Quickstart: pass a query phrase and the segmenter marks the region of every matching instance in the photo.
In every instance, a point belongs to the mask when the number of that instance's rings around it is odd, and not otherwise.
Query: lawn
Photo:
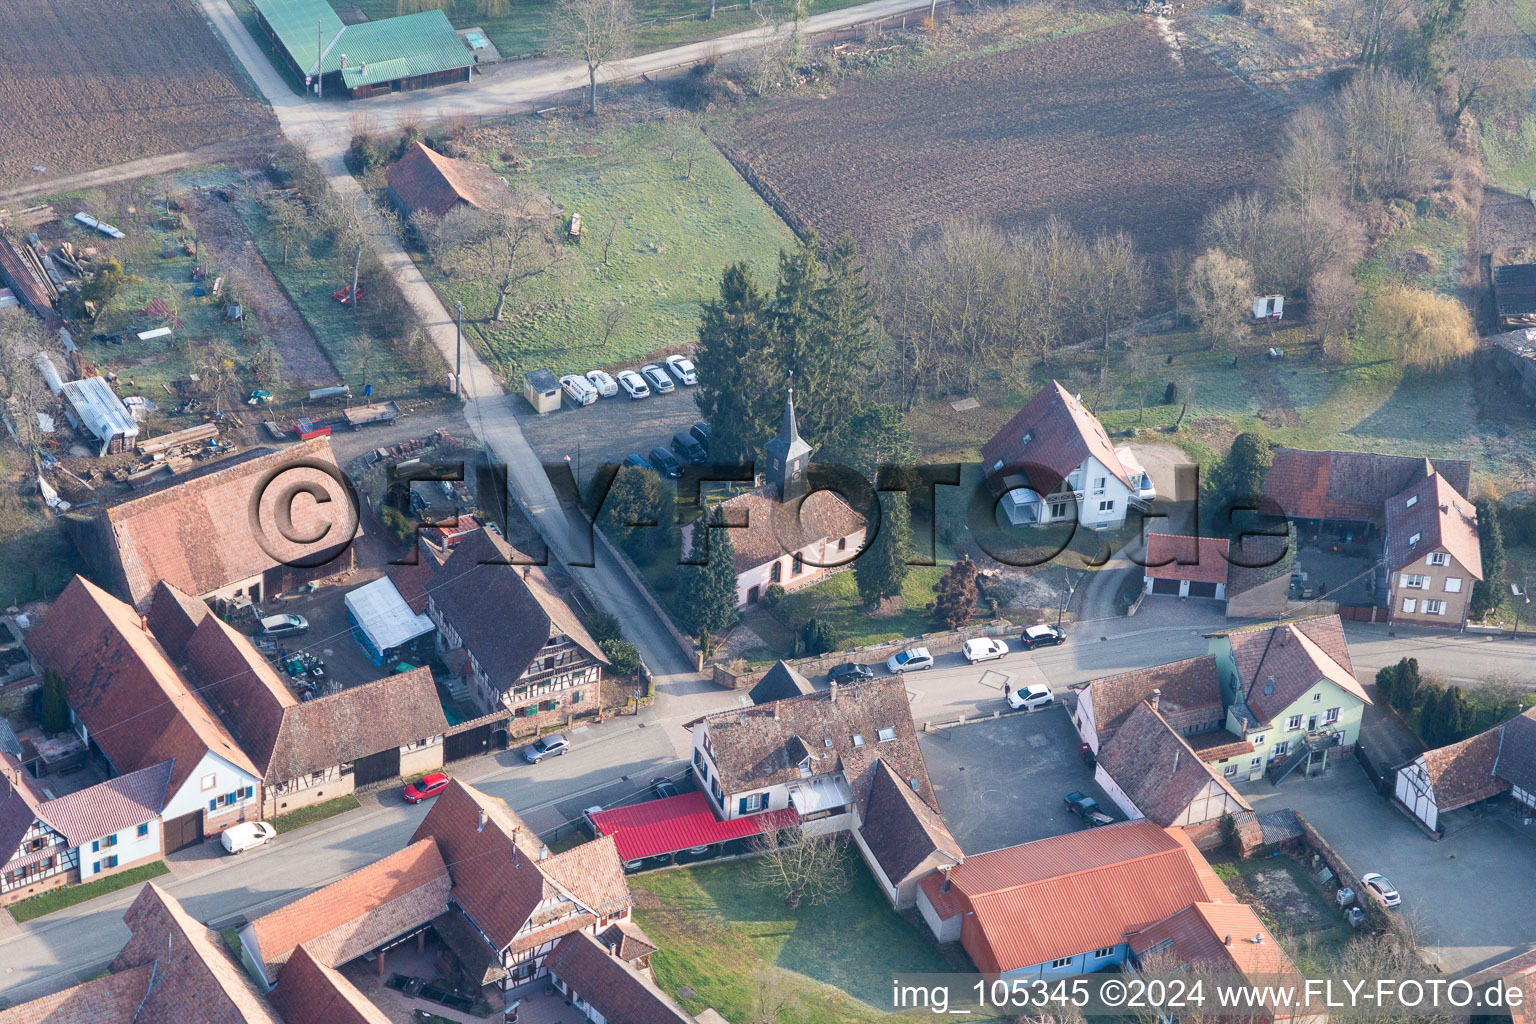
[[[715,19],[709,20],[709,0],[638,0],[633,6],[637,25],[636,48],[639,52],[726,35],[756,26],[757,14],[746,9],[746,1],[720,0]],[[505,17],[488,18],[480,14],[479,6],[464,0],[450,4],[445,11],[455,28],[481,27],[503,57],[509,59],[545,53],[548,48],[549,19],[553,4],[546,0],[515,0]],[[330,0],[334,8],[358,7],[373,21],[397,15],[397,0]],[[803,9],[806,16],[847,8],[863,0],[805,0]],[[790,16],[791,4],[783,2],[769,6],[757,4],[759,10],[777,10],[781,18]]]
[[[336,815],[342,814],[360,807],[360,803],[354,795],[349,794],[325,802],[298,809],[290,813],[273,816],[272,823],[277,833],[281,834],[292,831]]]
[[[674,998],[685,985],[697,995],[681,1003],[694,1015],[709,1006],[733,1021],[756,1019],[759,983],[766,980],[772,990],[790,1000],[782,1024],[848,1024],[896,1019],[876,1009],[888,1001],[893,974],[952,970],[928,938],[893,912],[860,861],[850,852],[851,890],[830,905],[789,910],[778,893],[759,884],[752,860],[635,876],[629,881],[637,896],[636,919],[661,949],[651,959],[658,984]]]
[[[518,381],[525,370],[546,366],[558,375],[616,364],[695,340],[700,302],[717,293],[720,274],[729,263],[745,259],[770,283],[780,248],[793,244],[792,234],[696,128],[683,121],[650,122],[592,129],[555,122],[521,121],[482,136],[491,166],[521,189],[545,191],[569,213],[581,213],[585,229],[582,245],[564,245],[562,261],[511,299],[503,322],[489,321],[496,297],[493,290],[473,280],[444,279],[417,257],[451,309],[455,300],[463,300],[467,333],[479,352],[505,380]],[[515,173],[503,160],[514,151],[533,164],[530,171]]]
[[[772,612],[757,608],[748,615],[747,624],[766,641],[778,656],[790,656],[794,638],[790,625],[816,618],[829,621],[842,638],[839,648],[851,648],[919,635],[942,628],[926,608],[934,601],[933,587],[946,570],[944,566],[912,566],[903,584],[901,608],[888,613],[871,613],[863,606],[852,570],[839,572],[810,587],[787,594],[782,605]]]
[[[56,889],[13,904],[8,908],[13,918],[20,924],[125,888],[167,873],[169,869],[165,862],[157,860],[98,880]]]
[[[1329,970],[1352,935],[1339,910],[1324,892],[1301,863],[1288,855],[1235,861],[1213,860],[1212,868],[1239,900],[1251,904],[1262,921],[1292,956],[1302,970],[1316,972]]]

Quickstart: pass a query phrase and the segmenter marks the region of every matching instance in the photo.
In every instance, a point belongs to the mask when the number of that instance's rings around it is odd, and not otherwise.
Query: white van
[[[598,390],[588,380],[581,376],[572,374],[560,377],[560,383],[565,393],[573,402],[579,406],[591,405],[597,401],[599,396]]]
[[[263,845],[275,838],[277,833],[272,825],[263,821],[239,823],[230,827],[223,832],[220,838],[221,844],[230,854],[238,854]]]

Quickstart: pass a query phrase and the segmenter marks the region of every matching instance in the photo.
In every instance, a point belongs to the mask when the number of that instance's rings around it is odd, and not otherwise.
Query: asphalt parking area
[[[559,462],[569,455],[583,482],[590,479],[595,468],[605,463],[620,464],[629,453],[644,455],[654,446],[667,447],[673,434],[702,419],[693,398],[694,388],[678,385],[671,394],[653,394],[646,399],[630,400],[623,392],[585,407],[577,407],[564,397],[561,410],[541,416],[535,415],[519,391],[506,399],[514,405],[525,437],[543,462]]]
[[[1106,795],[1093,783],[1092,772],[1078,756],[1079,740],[1065,709],[1059,704],[1033,713],[1012,715],[918,735],[944,819],[965,853],[972,855],[1074,831],[1086,826],[1062,804],[1066,794],[1079,790],[1094,796],[1105,811],[1119,817]]]
[[[1447,836],[1439,841],[1429,839],[1403,812],[1376,792],[1358,764],[1350,760],[1313,779],[1288,779],[1277,788],[1264,780],[1238,787],[1260,814],[1290,806],[1308,820],[1357,873],[1378,872],[1386,876],[1401,894],[1402,904],[1395,912],[1416,924],[1425,959],[1448,973],[1486,966],[1528,947],[1536,938],[1536,825],[1525,826],[1506,801],[1496,801],[1488,811],[1456,811],[1446,816]]]

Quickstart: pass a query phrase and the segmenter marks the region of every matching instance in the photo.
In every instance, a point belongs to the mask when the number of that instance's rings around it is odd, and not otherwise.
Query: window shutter
[[[748,804],[748,798],[744,797],[739,798],[738,813],[747,813],[749,809]]]
[[[100,842],[101,841],[97,840],[92,842],[92,852],[98,852],[100,848]]]

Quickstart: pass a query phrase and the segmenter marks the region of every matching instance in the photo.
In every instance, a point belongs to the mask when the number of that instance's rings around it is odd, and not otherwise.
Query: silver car
[[[656,392],[662,394],[669,393],[675,390],[675,386],[671,378],[665,370],[658,364],[647,364],[641,367],[640,373]]]
[[[541,738],[524,748],[523,757],[529,764],[536,764],[547,758],[561,756],[569,750],[569,741],[561,734],[552,734]]]

